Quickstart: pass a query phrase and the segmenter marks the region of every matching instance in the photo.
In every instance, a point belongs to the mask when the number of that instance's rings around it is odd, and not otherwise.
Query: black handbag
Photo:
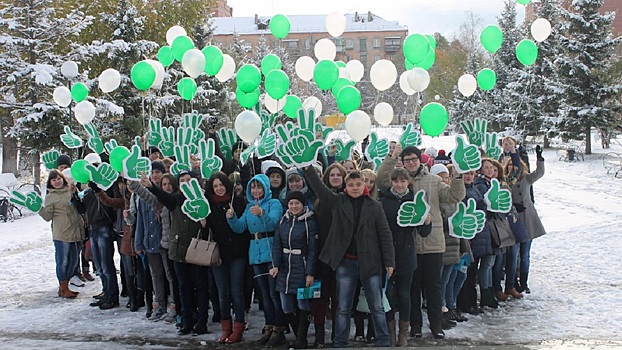
[[[487,224],[490,230],[493,248],[503,248],[512,246],[517,243],[509,223],[504,215],[494,215],[487,220]]]

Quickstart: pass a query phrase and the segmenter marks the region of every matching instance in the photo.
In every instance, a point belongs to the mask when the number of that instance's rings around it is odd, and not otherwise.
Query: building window
[[[354,40],[352,39],[346,39],[346,49],[353,49],[354,47]]]
[[[367,50],[367,42],[366,38],[360,38],[359,41],[359,51],[362,52],[366,52]]]
[[[380,55],[374,55],[374,62],[376,62],[380,60],[381,59]]]
[[[384,39],[385,51],[391,52],[395,51],[399,51],[401,48],[402,39],[399,37],[387,37]]]
[[[362,64],[366,67],[367,67],[367,54],[361,54],[360,56],[360,60]]]
[[[341,38],[334,38],[332,39],[331,39],[334,43],[336,47],[336,51],[338,52],[342,52],[344,50],[343,43],[344,40]]]
[[[312,47],[312,40],[311,38],[307,38],[304,43],[305,50],[306,49],[311,49]]]
[[[286,49],[298,49],[298,41],[297,39],[295,40],[283,40],[284,44]]]
[[[379,48],[380,46],[380,38],[373,38],[373,48]]]

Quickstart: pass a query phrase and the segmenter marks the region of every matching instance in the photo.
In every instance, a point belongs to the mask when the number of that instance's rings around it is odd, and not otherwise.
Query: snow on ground
[[[424,334],[424,339],[410,344],[460,346],[515,345],[533,348],[622,348],[622,314],[617,309],[622,303],[622,272],[618,254],[622,245],[622,205],[622,180],[606,174],[601,161],[606,151],[586,157],[585,162],[569,163],[558,161],[554,149],[543,153],[546,160],[546,175],[534,185],[536,206],[549,233],[533,242],[529,285],[533,291],[522,300],[506,302],[500,309],[477,316],[468,315],[469,320],[446,332],[448,340],[441,342],[430,340],[430,334]],[[54,272],[54,257],[49,224],[32,214],[11,223],[0,223],[0,339],[3,349],[34,348],[131,349],[145,347],[156,349],[179,347],[215,346],[212,341],[218,337],[219,325],[210,322],[210,334],[199,337],[178,337],[173,325],[146,321],[143,310],[132,314],[124,306],[126,299],[121,298],[121,308],[105,311],[89,307],[91,296],[99,292],[99,281],[89,282],[82,288],[72,288],[81,293],[75,301],[56,298],[57,284]],[[249,340],[257,338],[263,323],[262,314],[254,304],[251,314],[252,329],[244,337]],[[448,143],[441,138],[435,148],[447,147]],[[239,346],[246,349],[250,344],[246,343]]]

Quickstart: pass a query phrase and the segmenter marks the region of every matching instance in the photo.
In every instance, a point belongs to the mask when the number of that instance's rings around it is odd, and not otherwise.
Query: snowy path
[[[622,265],[619,260],[622,244],[622,180],[608,176],[602,166],[602,154],[587,157],[585,162],[567,163],[557,161],[554,151],[545,151],[547,173],[534,187],[537,208],[548,231],[547,235],[536,240],[533,245],[530,285],[533,292],[520,301],[509,301],[501,308],[481,316],[469,316],[469,321],[447,332],[448,340],[436,343],[428,335],[416,345],[441,345],[458,346],[472,344],[523,345],[536,348],[617,348],[622,347],[622,314],[617,309],[622,303]],[[88,283],[86,287],[73,289],[81,292],[77,300],[69,301],[55,297],[57,286],[49,225],[36,216],[29,216],[10,223],[0,223],[0,340],[3,348],[75,348],[137,348],[144,346],[151,348],[194,347],[208,340],[207,347],[214,347],[212,342],[218,335],[218,324],[209,324],[211,333],[202,337],[177,337],[174,326],[146,321],[143,312],[131,313],[123,307],[106,312],[89,307],[90,297],[98,292],[99,281]],[[254,305],[252,313],[252,328],[244,339],[258,338],[263,317]]]

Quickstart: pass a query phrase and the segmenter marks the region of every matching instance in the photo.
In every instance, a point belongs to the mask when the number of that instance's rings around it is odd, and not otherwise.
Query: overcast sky
[[[503,9],[503,0],[228,0],[228,4],[233,7],[233,16],[252,16],[256,14],[267,16],[281,13],[286,15],[301,14],[327,14],[331,12],[352,13],[356,12],[363,13],[369,11],[387,20],[396,21],[408,27],[410,33],[416,33],[431,34],[435,32],[439,32],[450,38],[457,33],[459,25],[463,22],[466,11],[471,10],[483,19],[483,26],[490,24],[496,24],[496,19]],[[517,3],[518,23],[522,22],[524,17],[524,6]]]

